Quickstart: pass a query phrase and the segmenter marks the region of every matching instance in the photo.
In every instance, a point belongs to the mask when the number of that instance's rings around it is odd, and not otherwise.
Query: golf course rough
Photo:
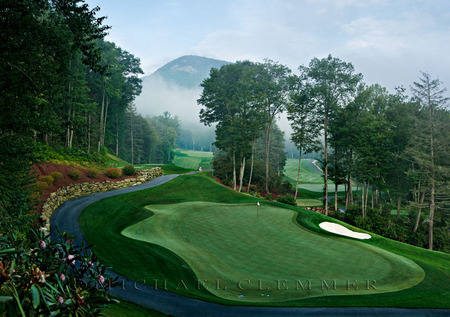
[[[424,279],[425,274],[421,267],[411,260],[355,239],[325,235],[307,230],[298,224],[296,220],[297,215],[294,211],[261,203],[258,210],[256,204],[229,204],[195,201],[161,205],[150,205],[145,208],[153,211],[154,215],[126,228],[121,232],[124,236],[164,247],[180,256],[194,271],[201,285],[214,295],[228,300],[246,302],[283,302],[312,297],[344,295],[363,295],[399,291],[415,286]]]

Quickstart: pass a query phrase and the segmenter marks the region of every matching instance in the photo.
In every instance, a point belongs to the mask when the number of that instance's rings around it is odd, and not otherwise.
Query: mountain
[[[184,126],[191,125],[200,125],[199,120],[199,116],[200,106],[198,106],[196,101],[199,97],[201,93],[200,83],[209,76],[209,72],[212,67],[219,68],[223,65],[231,63],[225,61],[197,56],[188,55],[176,59],[163,66],[149,76],[143,77],[143,87],[141,95],[137,97],[135,102],[138,112],[144,115],[157,116],[168,110],[174,116],[178,116],[182,121]]]
[[[172,61],[155,71],[150,77],[158,76],[168,83],[187,88],[198,88],[202,81],[209,76],[210,70],[212,68],[219,68],[224,65],[231,64],[228,62],[199,56],[187,55]]]

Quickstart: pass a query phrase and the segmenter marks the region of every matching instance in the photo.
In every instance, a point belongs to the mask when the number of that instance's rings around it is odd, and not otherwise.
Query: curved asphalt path
[[[363,307],[335,308],[269,307],[228,306],[192,299],[162,290],[157,290],[152,287],[126,278],[111,271],[106,272],[113,277],[117,277],[121,285],[110,290],[111,294],[119,298],[174,316],[215,316],[220,317],[255,316],[398,316],[402,315],[415,316],[450,316],[450,310],[414,309],[392,308],[367,308]],[[57,239],[56,226],[61,232],[65,231],[77,237],[75,243],[86,241],[78,223],[79,216],[82,210],[92,203],[109,197],[151,188],[167,182],[179,176],[181,174],[174,174],[159,177],[141,185],[124,188],[112,191],[103,192],[77,198],[66,202],[55,211],[51,218],[51,239]]]

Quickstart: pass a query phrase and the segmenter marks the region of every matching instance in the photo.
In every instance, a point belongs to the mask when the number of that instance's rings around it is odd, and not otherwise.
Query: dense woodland
[[[198,102],[203,107],[200,114],[201,121],[207,125],[216,124],[216,146],[220,151],[216,156],[214,167],[223,180],[228,180],[235,190],[241,191],[245,185],[248,191],[257,177],[261,186],[261,172],[254,173],[254,168],[264,161],[265,171],[264,190],[280,190],[281,180],[273,177],[283,170],[285,155],[283,148],[275,159],[273,145],[283,143],[283,137],[277,141],[271,139],[276,129],[275,120],[281,112],[286,111],[293,130],[291,141],[297,146],[299,161],[304,154],[320,152],[324,174],[324,211],[327,216],[330,210],[338,210],[339,199],[334,199],[334,206],[329,206],[327,196],[338,196],[338,185],[345,185],[345,198],[339,202],[347,208],[355,208],[359,211],[348,221],[373,231],[372,215],[381,215],[384,209],[397,208],[397,221],[391,219],[390,215],[383,218],[385,222],[378,222],[378,227],[390,229],[392,238],[396,238],[396,221],[401,223],[400,212],[403,207],[411,212],[410,221],[399,225],[410,232],[412,236],[399,233],[399,240],[433,249],[435,225],[438,231],[438,250],[448,249],[448,232],[450,199],[449,191],[450,164],[448,160],[450,141],[450,113],[447,108],[449,99],[445,95],[446,90],[440,81],[423,72],[411,86],[412,96],[407,96],[405,88],[399,88],[392,94],[379,85],[365,85],[362,74],[355,72],[353,65],[331,56],[321,59],[314,58],[307,66],[299,66],[299,75],[293,75],[287,67],[268,60],[263,63],[239,62],[211,70],[210,76],[202,84],[203,92]],[[329,193],[327,184],[331,179],[335,185],[335,193]],[[299,163],[298,176],[302,172]],[[263,142],[257,150],[258,142]],[[425,242],[423,236],[429,236]]]

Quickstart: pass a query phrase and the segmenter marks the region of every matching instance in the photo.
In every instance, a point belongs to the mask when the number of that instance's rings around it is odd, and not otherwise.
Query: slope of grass
[[[80,218],[80,224],[88,241],[95,245],[94,252],[107,263],[113,266],[114,270],[132,279],[150,281],[167,279],[167,286],[169,290],[191,297],[228,304],[244,304],[216,296],[213,291],[197,288],[197,276],[187,261],[175,253],[159,245],[125,237],[121,233],[127,228],[149,218],[154,213],[145,206],[156,204],[171,204],[183,202],[202,201],[231,204],[256,203],[257,199],[247,195],[237,193],[216,183],[213,179],[203,174],[181,176],[165,184],[151,189],[114,197],[94,203],[84,210]],[[409,307],[450,307],[450,292],[448,282],[450,274],[450,256],[439,252],[432,252],[376,236],[372,239],[363,242],[337,236],[319,229],[318,224],[323,221],[338,221],[313,212],[273,202],[263,202],[265,204],[291,210],[298,213],[294,221],[314,235],[328,236],[343,243],[356,243],[368,248],[372,247],[379,252],[390,252],[418,264],[426,274],[424,280],[417,285],[407,289],[390,293],[365,295],[325,296],[270,303],[260,301],[258,305],[327,306],[386,306]],[[335,254],[341,251],[326,244],[317,247],[330,256],[326,260],[331,268],[340,258]],[[308,266],[308,254],[298,259],[299,264]],[[270,246],[267,241],[260,241],[271,252],[279,246]],[[373,263],[366,262],[362,264],[369,272]],[[285,254],[277,254],[281,263],[284,259]],[[180,279],[189,288],[180,287]],[[288,279],[292,276],[280,276],[280,279]],[[298,245],[298,250],[302,251],[302,246]],[[276,265],[271,264],[271,268],[276,269]],[[252,250],[248,250],[247,254],[251,255]],[[350,256],[346,261],[353,261]]]
[[[211,169],[212,167],[211,161],[213,160],[213,152],[207,152],[199,151],[185,150],[178,149],[173,151],[174,157],[172,161],[174,165],[188,169],[198,170],[200,166],[203,169]]]
[[[163,171],[165,175],[174,174],[180,174],[195,171],[194,169],[189,169],[181,167],[171,164],[137,164],[139,165],[134,165],[136,169],[150,169],[156,167],[160,167]]]

